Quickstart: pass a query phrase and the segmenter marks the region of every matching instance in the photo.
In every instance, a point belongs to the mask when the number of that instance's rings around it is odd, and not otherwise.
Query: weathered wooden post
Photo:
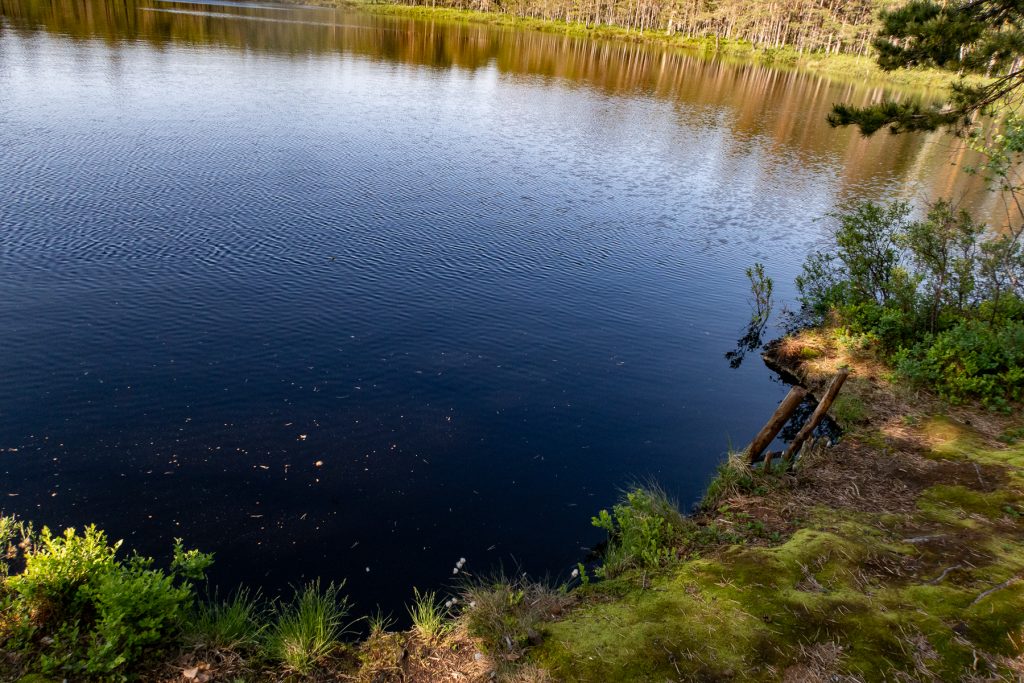
[[[790,391],[765,425],[756,435],[748,448],[747,460],[748,464],[753,463],[781,430],[807,394],[806,390],[799,386],[793,386]]]
[[[849,374],[849,370],[843,367],[833,379],[826,392],[808,421],[793,440],[783,455],[784,462],[790,463],[799,451],[803,444],[822,420],[834,401]]]

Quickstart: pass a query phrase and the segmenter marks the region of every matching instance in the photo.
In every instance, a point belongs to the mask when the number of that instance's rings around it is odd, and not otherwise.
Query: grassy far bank
[[[875,83],[919,89],[946,89],[959,80],[955,74],[937,69],[917,68],[886,72],[877,67],[874,57],[852,54],[799,51],[791,47],[759,47],[747,41],[711,37],[693,38],[658,30],[643,31],[611,25],[586,25],[582,23],[522,17],[499,11],[483,11],[432,6],[337,0],[284,0],[293,3],[337,7],[351,6],[381,14],[432,20],[484,24],[520,29],[540,31],[573,37],[615,40],[662,45],[719,57],[749,60],[768,65],[808,70],[836,80],[861,82],[866,80]],[[982,82],[978,77],[968,77],[968,83]]]
[[[337,586],[310,584],[292,600],[269,602],[245,593],[220,601],[199,600],[205,556],[178,548],[175,565],[158,580],[148,562],[126,558],[93,530],[75,552],[52,538],[8,551],[13,574],[2,582],[0,631],[0,679],[13,681],[94,680],[339,680],[376,681],[491,680],[526,681],[781,680],[804,681],[942,680],[1013,681],[1024,675],[1024,416],[952,405],[890,382],[889,369],[870,348],[839,330],[815,330],[786,339],[771,349],[771,359],[819,391],[841,365],[852,373],[833,412],[848,430],[839,445],[807,451],[793,473],[765,473],[726,463],[697,514],[684,518],[657,493],[637,493],[594,521],[614,532],[603,566],[578,574],[565,586],[549,586],[520,577],[493,577],[463,584],[450,597],[418,592],[410,608],[415,627],[394,632],[384,617],[356,620]],[[27,549],[32,566],[21,567]]]

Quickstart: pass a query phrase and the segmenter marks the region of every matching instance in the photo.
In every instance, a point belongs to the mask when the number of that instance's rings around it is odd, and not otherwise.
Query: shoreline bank
[[[767,66],[805,71],[843,82],[867,81],[894,88],[933,91],[944,91],[960,80],[949,73],[935,69],[906,69],[889,72],[882,71],[871,56],[801,52],[791,47],[766,48],[755,46],[747,41],[715,38],[693,38],[652,30],[640,31],[612,25],[589,25],[565,21],[518,17],[509,13],[460,9],[456,8],[356,0],[278,0],[286,4],[341,8],[349,7],[389,16],[485,25],[537,31],[570,37],[647,44],[682,50],[709,58],[722,58],[750,61]],[[982,82],[973,76],[968,82]]]

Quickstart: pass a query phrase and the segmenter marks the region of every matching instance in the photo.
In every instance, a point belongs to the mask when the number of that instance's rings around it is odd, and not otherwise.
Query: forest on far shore
[[[591,26],[610,25],[638,31],[655,31],[697,39],[743,40],[763,49],[789,47],[802,53],[808,51],[867,55],[879,26],[879,13],[904,4],[893,0],[394,0],[401,4],[503,13],[518,17],[549,20],[559,20]]]

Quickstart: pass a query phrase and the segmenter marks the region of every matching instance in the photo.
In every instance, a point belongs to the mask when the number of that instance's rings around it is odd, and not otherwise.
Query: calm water
[[[251,581],[273,591],[308,576],[344,579],[364,610],[379,602],[394,609],[416,586],[442,586],[460,556],[474,572],[505,565],[564,576],[600,537],[588,519],[631,481],[654,477],[685,503],[695,501],[727,446],[745,444],[787,389],[755,357],[733,370],[725,359],[749,315],[743,267],[762,259],[786,300],[802,256],[824,233],[819,217],[854,197],[967,192],[941,137],[861,138],[826,127],[823,116],[835,100],[866,101],[876,90],[748,65],[705,62],[682,53],[483,27],[427,23],[355,12],[258,4],[0,0],[0,487],[3,509],[50,525],[97,523],[141,550],[161,554],[176,535],[217,554],[219,582]]]

